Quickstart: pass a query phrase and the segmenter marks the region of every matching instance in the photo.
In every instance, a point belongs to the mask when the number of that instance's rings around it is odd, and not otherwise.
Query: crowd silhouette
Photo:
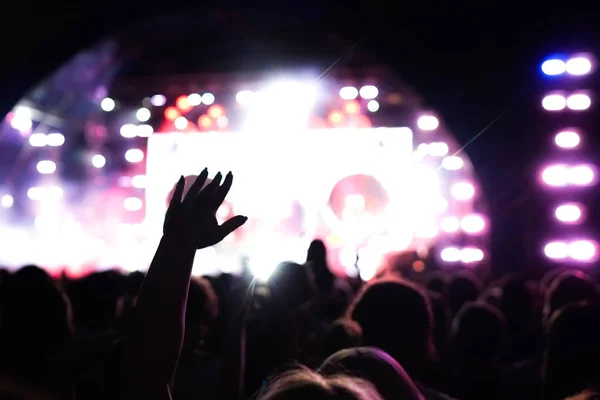
[[[267,282],[258,282],[249,274],[192,278],[192,266],[196,250],[215,245],[246,222],[246,216],[235,216],[220,226],[214,216],[234,181],[230,173],[207,182],[208,170],[202,171],[184,197],[184,178],[177,183],[165,220],[164,233],[147,273],[96,272],[79,279],[53,279],[42,269],[33,265],[0,275],[0,399],[145,399],[255,399],[264,400],[328,399],[421,400],[446,399],[599,399],[596,387],[600,382],[600,311],[598,286],[590,275],[574,269],[553,269],[537,281],[525,281],[518,274],[483,280],[468,271],[434,269],[420,274],[406,274],[401,263],[368,283],[334,276],[328,267],[326,246],[316,239],[307,250],[306,264],[282,262]]]

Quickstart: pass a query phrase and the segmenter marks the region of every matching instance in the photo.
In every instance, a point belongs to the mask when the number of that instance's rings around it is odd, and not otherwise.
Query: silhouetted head
[[[597,302],[599,298],[598,292],[595,284],[589,276],[580,271],[565,271],[555,278],[545,294],[543,317],[545,323],[549,321],[553,313],[561,307],[569,304],[584,301]]]
[[[330,291],[334,282],[334,274],[330,271],[327,260],[327,250],[323,241],[318,239],[312,241],[307,252],[307,265],[310,265],[318,289],[322,291]]]
[[[427,289],[431,291],[442,295],[445,293],[446,283],[447,279],[445,273],[442,271],[429,272],[426,278],[426,285]]]
[[[269,279],[268,284],[270,295],[270,301],[276,302],[278,306],[288,311],[292,311],[311,298],[315,291],[315,286],[311,271],[303,265],[291,262],[285,262],[276,267]]]
[[[413,376],[419,376],[427,364],[434,356],[433,333],[433,318],[430,302],[425,292],[414,284],[396,279],[392,279],[373,282],[366,286],[359,295],[349,310],[349,314],[363,329],[363,343],[368,346],[378,347],[390,354]]]
[[[23,267],[14,273],[11,278],[11,285],[15,286],[26,287],[37,287],[52,284],[52,279],[48,273],[41,268],[34,265],[28,265]]]
[[[508,327],[513,331],[525,328],[531,325],[531,317],[533,313],[533,297],[529,289],[523,280],[516,278],[510,278],[501,285],[500,300],[498,306],[505,317]]]
[[[420,400],[422,397],[414,382],[398,362],[385,352],[375,348],[361,347],[351,349],[341,350],[329,357],[319,368],[319,372],[326,376],[340,374],[345,374],[364,379],[372,383],[375,388],[384,400],[393,400],[397,399],[412,400]]]
[[[258,395],[257,400],[373,400],[380,400],[381,398],[375,389],[369,382],[358,379],[340,375],[341,376],[326,377],[306,369],[299,369],[282,374],[275,378],[264,387]]]
[[[568,305],[557,310],[550,319],[547,329],[547,343],[545,351],[543,367],[544,399],[562,399],[568,396],[573,395],[591,386],[596,387],[600,386],[600,370],[597,365],[600,358],[600,306],[583,303],[577,303]]]
[[[477,277],[473,274],[467,271],[462,271],[451,279],[447,287],[447,301],[452,315],[455,315],[462,306],[464,304],[468,302],[476,301],[483,288],[483,286]]]
[[[356,322],[347,318],[341,318],[332,323],[325,335],[323,345],[323,356],[328,357],[340,350],[361,346],[362,344],[362,329]]]
[[[468,362],[487,363],[495,362],[505,347],[507,338],[506,325],[503,315],[494,307],[488,304],[480,303],[466,303],[460,310],[455,317],[452,324],[452,330],[451,345],[455,356],[457,360],[463,360]]]

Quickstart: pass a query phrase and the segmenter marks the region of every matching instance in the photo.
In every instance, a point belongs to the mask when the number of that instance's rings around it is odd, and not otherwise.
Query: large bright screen
[[[217,247],[199,252],[195,274],[240,270],[246,261],[252,268],[269,268],[281,260],[304,262],[306,248],[311,240],[318,237],[325,240],[331,249],[332,265],[339,272],[352,268],[354,263],[344,261],[344,249],[376,249],[378,254],[405,249],[413,245],[423,228],[435,223],[436,203],[440,198],[437,175],[418,173],[413,162],[412,131],[407,128],[375,128],[371,129],[343,129],[311,130],[290,134],[266,135],[244,132],[177,133],[156,135],[150,138],[148,143],[146,205],[148,229],[159,236],[171,191],[180,175],[184,175],[188,184],[206,165],[212,178],[218,171],[234,173],[234,185],[217,217],[223,220],[234,213],[249,216],[248,224]]]

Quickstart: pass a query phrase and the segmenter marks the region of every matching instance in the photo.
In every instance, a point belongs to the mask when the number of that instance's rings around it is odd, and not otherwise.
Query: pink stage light
[[[571,75],[579,76],[588,74],[592,68],[592,64],[590,60],[586,57],[582,56],[577,56],[579,57],[574,57],[570,59],[566,62],[566,72]]]
[[[473,197],[475,193],[475,189],[473,185],[467,182],[458,182],[451,187],[451,193],[454,198],[458,200],[467,200]]]
[[[596,254],[596,244],[589,240],[577,240],[570,243],[568,247],[568,252],[571,259],[578,261],[590,261],[595,258]]]
[[[484,257],[484,254],[482,250],[477,248],[471,247],[466,247],[461,250],[460,254],[460,258],[463,263],[468,264],[482,261]]]
[[[572,149],[578,147],[580,143],[580,137],[578,133],[574,131],[570,130],[566,130],[560,132],[556,134],[555,139],[555,144],[559,147],[566,149]]]
[[[569,253],[568,244],[562,241],[554,241],[545,245],[544,249],[544,253],[547,257],[551,259],[558,260],[567,258]]]
[[[447,216],[449,217],[444,217],[440,222],[440,227],[442,231],[450,233],[457,232],[460,228],[460,222],[458,218],[453,216]]]
[[[569,182],[574,185],[579,186],[587,186],[593,183],[595,179],[595,175],[594,171],[590,166],[586,165],[579,165],[573,167],[569,169]]]
[[[555,216],[559,221],[567,223],[575,223],[580,221],[583,215],[582,209],[579,205],[575,204],[564,204],[559,206],[555,210]]]
[[[588,109],[591,105],[591,100],[589,96],[585,94],[580,93],[576,94],[573,94],[568,97],[566,101],[566,105],[570,110],[580,111]]]
[[[458,262],[461,258],[461,250],[455,247],[449,247],[444,249],[443,249],[440,254],[441,259],[446,262]]]
[[[479,233],[483,231],[485,227],[485,221],[483,217],[479,215],[474,214],[463,217],[461,223],[461,227],[464,232],[471,234]]]
[[[566,186],[568,182],[569,175],[569,171],[567,167],[563,165],[552,165],[544,169],[542,173],[542,179],[547,185],[557,187]]]
[[[543,97],[542,104],[543,108],[549,111],[559,111],[564,109],[567,105],[567,101],[563,95],[559,94],[553,94]]]

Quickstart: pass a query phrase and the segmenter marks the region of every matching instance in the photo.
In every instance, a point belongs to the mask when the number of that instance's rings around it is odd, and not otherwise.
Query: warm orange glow
[[[372,123],[369,117],[368,117],[364,115],[358,115],[353,118],[352,123],[355,126],[359,128],[368,128],[372,127]]]
[[[413,261],[412,267],[415,272],[423,272],[425,268],[425,264],[422,261],[418,260],[414,262]]]
[[[225,111],[223,107],[219,105],[213,105],[208,109],[207,113],[211,118],[216,119],[217,119],[225,115]]]
[[[203,115],[199,117],[198,122],[198,126],[204,129],[207,129],[211,127],[212,123],[212,122],[211,118],[207,115]]]
[[[169,107],[165,109],[164,114],[166,119],[169,120],[173,121],[174,120],[180,116],[180,112],[174,107]]]
[[[176,105],[179,109],[183,111],[187,111],[193,107],[189,104],[187,96],[179,96],[176,101]]]
[[[346,113],[349,114],[358,114],[360,111],[360,105],[355,101],[351,101],[346,103],[344,108]]]
[[[329,113],[328,119],[332,124],[337,125],[343,122],[344,118],[344,116],[341,112],[337,111],[331,111],[333,112]]]

